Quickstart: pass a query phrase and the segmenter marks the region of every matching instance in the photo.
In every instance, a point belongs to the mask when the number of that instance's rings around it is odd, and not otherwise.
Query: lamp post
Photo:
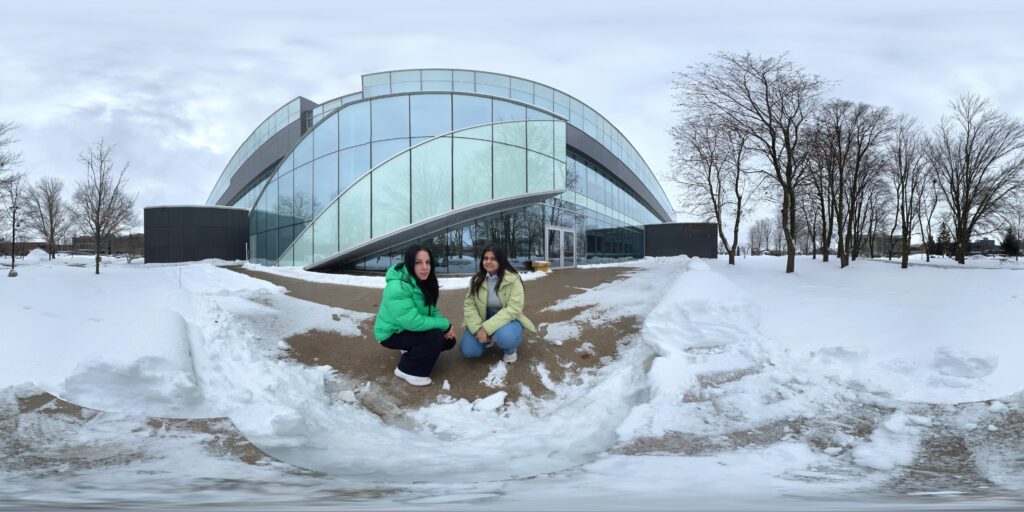
[[[14,205],[9,208],[11,212],[12,229],[11,248],[11,268],[8,274],[9,277],[15,277],[18,275],[15,269],[15,247],[16,229],[18,225],[17,212],[18,206]]]

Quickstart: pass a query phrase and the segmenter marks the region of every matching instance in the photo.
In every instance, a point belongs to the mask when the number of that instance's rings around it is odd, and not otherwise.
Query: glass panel
[[[453,179],[454,195],[454,204],[456,209],[465,206],[489,200],[491,196],[491,143],[483,141],[457,138],[454,142]]]
[[[279,261],[278,266],[294,266],[294,250],[292,247],[288,247],[288,248],[282,256]]]
[[[384,164],[372,172],[372,236],[377,237],[391,232],[408,225],[410,221],[409,172],[409,153],[404,153]]]
[[[553,160],[545,156],[532,152],[528,152],[528,192],[533,192],[544,191],[553,189]]]
[[[340,151],[339,172],[339,190],[343,191],[365,173],[370,169],[370,144],[355,147]]]
[[[547,257],[552,266],[556,267],[561,266],[561,253],[560,232],[556,230],[549,230],[547,232]]]
[[[409,145],[409,139],[396,139],[385,141],[372,143],[372,149],[371,153],[372,157],[371,163],[371,167],[375,167],[389,158],[400,152],[404,151]]]
[[[370,102],[365,102],[349,106],[339,113],[340,135],[341,147],[346,148],[366,143],[370,141]]]
[[[500,198],[523,194],[526,190],[526,150],[518,147],[513,147],[502,144],[494,144],[494,198]]]
[[[267,206],[267,198],[265,194],[263,194],[258,201],[256,209],[256,232],[262,232],[266,230],[267,222],[266,218]]]
[[[268,199],[267,204],[267,229],[269,230],[276,229],[278,225],[278,182],[274,181],[267,187],[264,193]]]
[[[297,220],[306,221],[310,220],[312,216],[312,202],[313,198],[312,189],[312,164],[307,164],[293,171],[294,181],[292,212]]]
[[[392,85],[399,83],[414,82],[420,82],[420,70],[407,70],[405,71],[397,71],[391,72],[391,76],[390,78]]]
[[[422,94],[411,97],[411,121],[412,137],[430,137],[452,132],[451,113],[451,95],[443,94]]]
[[[554,149],[554,155],[555,159],[564,162],[566,161],[566,130],[565,123],[561,122],[555,122],[553,126],[554,142],[553,141]]]
[[[283,251],[283,250],[288,249],[293,239],[293,228],[290,226],[286,226],[278,229],[278,249]],[[293,252],[289,250],[285,252],[282,258],[283,261],[279,262],[279,265],[286,266],[291,266],[293,263]]]
[[[554,118],[548,114],[532,108],[527,110],[527,118],[530,120],[553,120]]]
[[[554,180],[553,189],[567,189],[566,178],[565,164],[558,161],[553,161],[554,169]]]
[[[294,266],[305,266],[311,264],[313,255],[312,248],[312,238],[313,230],[310,229],[303,232],[294,243],[293,247],[294,251]],[[300,230],[304,228],[301,224],[294,229]]]
[[[338,195],[338,153],[334,153],[318,159],[314,161],[313,215],[315,216],[333,200]]]
[[[492,139],[492,124],[460,131],[455,134],[456,137],[467,138],[471,138],[489,141]]]
[[[553,123],[549,122],[527,122],[527,135],[528,149],[542,153],[549,156],[553,156],[553,143],[554,139],[553,128]]]
[[[426,81],[430,80],[441,81],[452,81],[452,70],[442,69],[424,69],[426,70],[421,70],[422,80]]]
[[[313,135],[314,141],[314,158],[318,158],[329,153],[336,152],[338,148],[338,121],[336,115],[332,115],[314,129]]]
[[[338,205],[335,201],[314,223],[314,261],[320,261],[338,252]]]
[[[339,231],[340,250],[344,250],[370,239],[370,178],[366,177],[351,187],[339,200],[339,214],[341,227]]]
[[[266,232],[258,233],[257,240],[257,262],[264,265],[268,264],[267,259],[267,245],[266,240],[267,236]]]
[[[493,137],[494,141],[521,147],[526,147],[526,123],[522,122],[512,122],[493,125]],[[458,136],[462,136],[461,131]]]
[[[451,210],[452,204],[452,139],[445,137],[431,142],[412,150],[412,186],[411,190],[412,198],[412,223]]]
[[[294,161],[296,166],[302,165],[311,161],[313,157],[313,136],[305,136],[299,143],[294,151]]]
[[[386,72],[363,76],[363,88],[365,96],[375,96],[390,93],[390,74]]]
[[[268,265],[276,261],[280,255],[280,250],[278,247],[278,239],[277,230],[275,229],[267,232],[267,253]]]
[[[257,240],[258,238],[256,234],[251,234],[249,237],[249,241],[248,245],[247,250],[248,261],[255,262],[256,258],[257,246]]]
[[[454,104],[453,125],[454,130],[491,123],[491,99],[472,96],[454,95],[453,100]]]
[[[423,90],[452,90],[452,70],[436,70],[421,70],[421,75],[423,83]]]
[[[398,96],[371,101],[372,123],[371,122],[372,136],[373,141],[409,137],[409,96]]]
[[[527,108],[524,106],[511,103],[499,100],[495,100],[493,104],[493,122],[506,121],[520,121],[526,119],[526,112]]]
[[[498,75],[489,73],[477,72],[476,76],[477,92],[506,97],[510,94],[509,88],[511,79],[507,76]]]

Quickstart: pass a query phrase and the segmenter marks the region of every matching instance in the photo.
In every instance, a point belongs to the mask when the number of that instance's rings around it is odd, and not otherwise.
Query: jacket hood
[[[401,280],[409,283],[413,283],[412,277],[408,272],[403,263],[397,263],[386,271],[385,276],[386,283],[395,280]]]

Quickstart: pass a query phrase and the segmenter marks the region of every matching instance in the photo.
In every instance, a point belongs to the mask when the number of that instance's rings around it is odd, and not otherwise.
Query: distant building
[[[100,254],[111,255],[123,254],[130,251],[133,255],[140,256],[144,255],[144,234],[140,233],[126,235],[114,237],[108,237],[101,240],[100,249]],[[94,238],[90,236],[77,236],[72,239],[71,250],[75,252],[88,253],[95,253],[95,247]]]

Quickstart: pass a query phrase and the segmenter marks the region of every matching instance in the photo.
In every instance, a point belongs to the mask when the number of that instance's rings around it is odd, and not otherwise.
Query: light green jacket
[[[513,320],[518,320],[526,330],[536,332],[535,325],[522,313],[525,300],[524,288],[520,277],[512,272],[506,272],[497,290],[497,295],[503,307],[491,319],[486,319],[487,299],[488,290],[486,280],[475,295],[468,291],[464,301],[464,319],[463,326],[474,334],[482,327],[488,335],[492,335],[497,330]]]

